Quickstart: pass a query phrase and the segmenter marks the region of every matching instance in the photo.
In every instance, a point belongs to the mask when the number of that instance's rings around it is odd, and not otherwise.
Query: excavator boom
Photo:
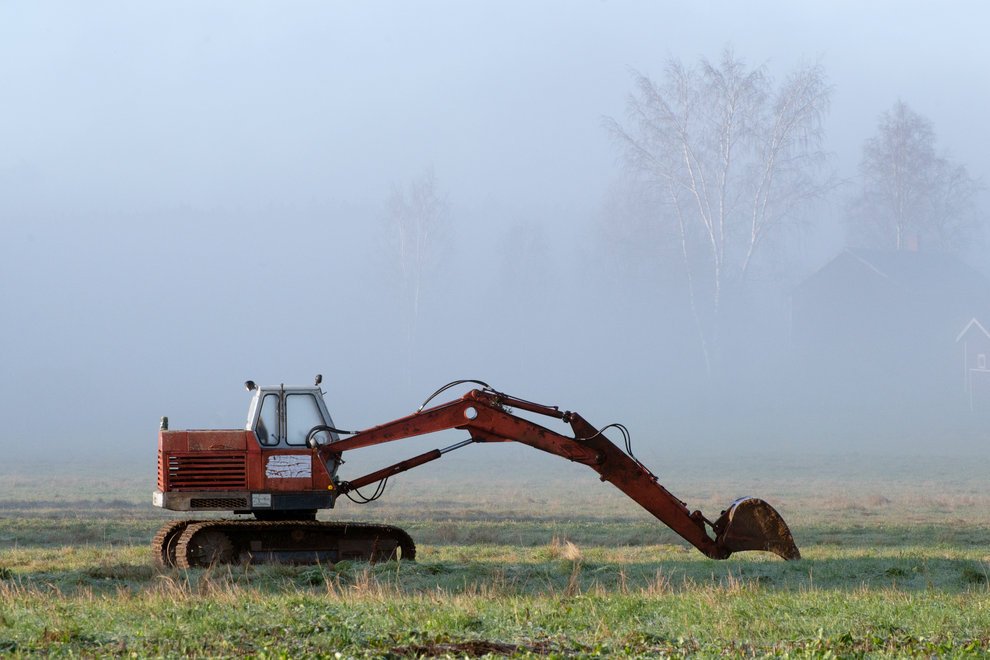
[[[460,429],[469,433],[469,439],[444,450],[433,450],[357,479],[339,483],[340,492],[345,493],[439,458],[446,452],[474,442],[518,442],[583,464],[598,472],[602,481],[608,481],[706,555],[717,560],[727,558],[734,552],[753,550],[770,551],[786,559],[797,559],[801,557],[786,524],[778,513],[763,500],[747,497],[736,501],[711,523],[698,511],[691,511],[660,484],[656,476],[634,457],[614,444],[599,430],[575,413],[521,399],[486,388],[472,390],[459,399],[419,411],[414,414],[317,447],[322,463],[338,463],[342,452],[448,429]],[[574,437],[563,435],[510,412],[512,408],[559,419],[570,425]],[[706,524],[715,535],[709,535]]]

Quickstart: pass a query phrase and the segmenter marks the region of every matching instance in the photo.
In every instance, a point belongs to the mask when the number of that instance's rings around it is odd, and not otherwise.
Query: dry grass
[[[480,475],[454,482],[449,473],[399,480],[382,501],[364,508],[342,507],[333,517],[391,522],[411,530],[419,545],[418,562],[372,565],[344,562],[334,566],[226,566],[185,572],[152,568],[146,543],[165,516],[148,505],[100,512],[94,507],[53,506],[43,484],[0,476],[0,495],[21,503],[0,511],[0,655],[286,656],[394,657],[551,654],[580,657],[729,656],[918,656],[987,655],[990,624],[990,502],[981,461],[891,460],[872,473],[863,459],[777,458],[773,461],[698,460],[660,477],[672,492],[711,515],[744,493],[766,498],[789,522],[806,558],[793,564],[755,553],[716,563],[701,556],[621,494],[578,465],[560,471],[518,468],[513,479]],[[85,479],[58,484],[62,494],[85,492]],[[105,502],[115,501],[109,486],[99,481]],[[490,487],[481,493],[476,485],[483,477]]]

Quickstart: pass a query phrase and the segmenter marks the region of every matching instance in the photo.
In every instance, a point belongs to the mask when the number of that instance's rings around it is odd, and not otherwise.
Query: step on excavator
[[[341,494],[356,502],[370,502],[382,495],[388,478],[474,443],[518,442],[588,466],[711,559],[724,559],[740,551],[768,551],[788,560],[801,558],[788,527],[776,510],[762,499],[744,497],[736,500],[713,521],[669,493],[650,470],[633,455],[627,429],[619,423],[597,429],[577,413],[511,396],[474,380],[453,381],[438,390],[412,415],[361,431],[345,431],[334,427],[317,377],[314,387],[258,387],[250,380],[244,384],[253,394],[244,430],[168,430],[168,417],[163,417],[159,434],[158,483],[152,502],[163,509],[186,512],[224,511],[252,516],[240,519],[186,519],[169,521],[154,535],[152,550],[157,564],[182,568],[201,567],[221,563],[334,563],[342,560],[379,561],[415,558],[415,543],[404,530],[385,524],[316,521],[316,511],[333,508]],[[337,474],[346,452],[449,429],[464,430],[468,438],[445,448],[432,450],[347,481]],[[479,386],[459,398],[427,408],[434,398],[452,387],[466,384]],[[570,427],[572,436],[546,428],[517,413],[523,412],[555,419]],[[623,435],[625,451],[605,437],[606,430]],[[374,494],[362,495],[358,489],[376,485]]]

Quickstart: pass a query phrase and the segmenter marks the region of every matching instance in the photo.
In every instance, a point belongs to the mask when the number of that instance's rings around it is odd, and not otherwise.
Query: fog
[[[634,71],[660,78],[668,59],[716,58],[728,44],[741,59],[781,77],[803,62],[820,61],[834,90],[824,140],[837,175],[854,186],[863,143],[876,132],[879,115],[900,99],[933,122],[939,145],[984,182],[990,172],[987,7],[983,2],[934,3],[345,2],[12,2],[0,3],[0,362],[4,460],[102,460],[153,465],[159,416],[168,415],[173,428],[242,427],[249,399],[242,382],[308,384],[318,372],[337,425],[357,430],[411,413],[432,391],[454,379],[475,378],[514,395],[579,411],[594,424],[623,422],[639,455],[650,458],[693,452],[984,451],[983,418],[965,393],[957,333],[988,301],[976,286],[977,311],[915,311],[910,323],[841,306],[795,318],[795,294],[847,247],[842,225],[845,188],[816,208],[804,231],[785,242],[773,277],[755,280],[727,313],[722,369],[709,377],[673,264],[636,237],[617,245],[608,221],[623,175],[621,156],[602,119],[624,119]],[[447,205],[446,225],[432,240],[417,310],[412,311],[388,201],[431,168]],[[822,327],[815,313],[842,327],[872,319],[874,341],[896,356],[860,355],[833,332],[794,334],[795,327]],[[916,355],[911,339],[931,334],[946,353],[938,372],[898,368],[942,359]],[[977,247],[962,255],[972,283],[990,271],[990,262]]]

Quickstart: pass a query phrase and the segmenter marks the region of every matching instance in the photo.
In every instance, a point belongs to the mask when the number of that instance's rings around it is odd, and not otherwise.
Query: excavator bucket
[[[787,525],[779,514],[773,507],[763,500],[751,497],[744,497],[736,501],[726,510],[722,514],[713,526],[716,536],[716,544],[732,553],[752,550],[772,552],[786,560],[800,559],[800,554]]]

